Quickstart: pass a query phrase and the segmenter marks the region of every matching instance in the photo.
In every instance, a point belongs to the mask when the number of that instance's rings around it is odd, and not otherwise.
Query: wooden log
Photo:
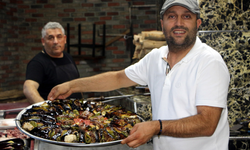
[[[135,49],[134,54],[132,59],[138,59],[139,58],[138,55],[139,55],[141,50],[142,50],[142,45],[141,44],[137,42],[138,43],[134,43],[135,47]]]
[[[156,41],[148,40],[144,40],[143,43],[143,47],[141,48],[145,49],[149,49],[160,48],[162,46],[167,45],[166,41]]]
[[[0,92],[0,101],[3,100],[12,99],[19,98],[23,98],[26,96],[24,95],[22,90],[12,90],[8,91]]]
[[[155,31],[142,31],[141,33],[142,39],[149,40],[161,41],[165,41],[165,37],[162,31],[158,31],[154,30]]]

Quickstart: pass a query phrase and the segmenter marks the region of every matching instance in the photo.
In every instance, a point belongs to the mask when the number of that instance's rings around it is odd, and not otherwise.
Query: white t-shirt
[[[224,150],[228,150],[229,130],[229,126],[227,118],[227,97],[230,78],[227,67],[220,54],[216,51],[204,43],[203,44],[197,36],[195,45],[186,56],[173,67],[166,76],[166,63],[161,57],[167,57],[168,51],[168,46],[164,46],[158,49],[154,49],[136,64],[132,65],[125,69],[125,72],[128,78],[141,85],[148,85],[151,93],[152,110],[153,120],[170,120],[182,118],[198,114],[196,106],[202,105],[207,106],[219,107],[223,108],[222,114],[216,130],[212,136],[208,137],[180,138],[165,136],[160,136],[159,140],[157,135],[153,138],[154,150]]]

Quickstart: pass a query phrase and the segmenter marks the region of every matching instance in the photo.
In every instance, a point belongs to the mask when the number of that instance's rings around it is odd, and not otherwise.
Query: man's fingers
[[[122,140],[121,144],[126,144],[130,147],[135,148],[140,146],[141,144],[142,146],[142,143],[138,143],[140,142],[134,138],[133,139],[130,135],[129,137],[123,140]]]
[[[60,94],[58,86],[57,86],[53,88],[52,89],[49,94],[48,97],[49,100],[55,100],[56,98],[61,99],[65,99],[61,97],[63,96],[59,95]]]
[[[54,101],[55,97],[54,92],[55,94],[54,89],[52,89],[49,94],[47,98],[47,99],[52,101],[53,99]]]

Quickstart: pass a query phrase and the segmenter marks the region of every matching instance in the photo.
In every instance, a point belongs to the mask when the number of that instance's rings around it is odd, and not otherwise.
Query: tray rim
[[[39,106],[43,104],[44,102],[48,103],[47,102],[51,100],[45,100],[45,101],[36,103],[29,106],[28,106],[18,113],[15,120],[16,126],[21,132],[25,134],[34,139],[40,140],[44,142],[47,142],[52,144],[68,146],[77,147],[97,147],[113,145],[121,144],[121,141],[124,139],[114,141],[99,143],[92,143],[88,144],[84,143],[71,143],[56,141],[42,138],[34,135],[28,132],[21,127],[21,125],[20,120],[22,116],[26,111],[34,106]],[[139,118],[143,121],[145,120],[137,114]]]

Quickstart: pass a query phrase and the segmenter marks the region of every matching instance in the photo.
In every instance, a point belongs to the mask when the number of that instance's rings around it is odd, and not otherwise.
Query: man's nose
[[[174,23],[178,26],[182,26],[183,24],[183,19],[180,17],[179,16],[176,20],[176,23]]]
[[[58,43],[58,40],[55,36],[54,41],[54,43]]]

